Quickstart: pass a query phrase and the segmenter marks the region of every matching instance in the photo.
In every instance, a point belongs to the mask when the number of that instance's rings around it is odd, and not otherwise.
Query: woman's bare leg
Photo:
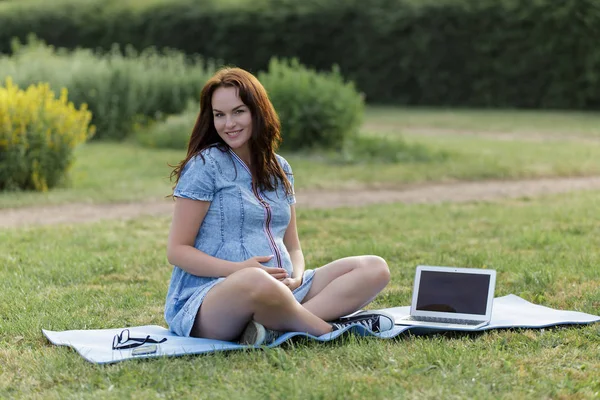
[[[371,302],[375,297],[388,283],[390,279],[390,273],[386,262],[379,256],[358,256],[340,259],[332,262],[316,270],[312,285],[302,304],[308,311],[324,320],[329,321],[354,312]]]
[[[332,326],[313,314],[297,302],[292,293],[284,284],[278,281],[263,270],[256,268],[246,268],[232,274],[222,282],[214,286],[207,294],[197,315],[191,332],[192,336],[225,340],[236,340],[250,320],[254,320],[273,330],[306,332],[316,336],[331,332]]]

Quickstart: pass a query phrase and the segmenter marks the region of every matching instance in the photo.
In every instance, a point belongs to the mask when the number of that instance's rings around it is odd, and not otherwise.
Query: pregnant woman
[[[319,336],[352,324],[360,324],[375,332],[391,329],[394,323],[391,317],[383,313],[362,312],[352,317],[340,318],[356,311],[369,303],[389,283],[390,275],[386,262],[378,256],[368,255],[343,258],[315,269],[305,269],[305,262],[297,231],[292,169],[286,160],[275,152],[281,140],[279,119],[262,84],[250,72],[237,68],[222,68],[209,80],[201,92],[200,111],[190,138],[186,157],[173,169],[175,207],[167,247],[167,258],[174,266],[166,301],[165,318],[171,330],[178,335],[217,339],[259,345],[272,340],[283,331],[299,331]]]

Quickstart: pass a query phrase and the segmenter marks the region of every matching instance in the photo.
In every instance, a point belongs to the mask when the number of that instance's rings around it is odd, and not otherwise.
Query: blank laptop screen
[[[486,315],[486,311],[490,279],[489,275],[481,274],[459,273],[451,273],[435,271],[421,271],[418,293],[416,309],[420,311],[435,311],[453,313]]]

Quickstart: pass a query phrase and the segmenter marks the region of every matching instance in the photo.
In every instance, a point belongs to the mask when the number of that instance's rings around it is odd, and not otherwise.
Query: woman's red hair
[[[211,145],[217,144],[221,150],[226,151],[228,146],[217,133],[214,125],[212,103],[212,97],[215,90],[221,87],[233,87],[237,89],[240,99],[249,108],[252,118],[252,132],[249,142],[252,177],[254,186],[260,190],[271,191],[276,190],[280,181],[284,186],[286,194],[292,195],[292,187],[283,170],[276,158],[275,153],[281,142],[281,125],[277,114],[263,86],[254,75],[242,69],[226,67],[221,69],[211,78],[207,82],[202,90],[200,98],[200,111],[190,137],[186,157],[174,169],[171,174],[171,179],[175,178],[175,186],[179,180],[183,169],[189,160]]]

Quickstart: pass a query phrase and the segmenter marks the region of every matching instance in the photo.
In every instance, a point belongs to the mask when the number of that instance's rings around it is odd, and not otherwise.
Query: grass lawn
[[[487,138],[447,135],[435,137],[407,134],[402,136],[408,143],[421,145],[433,152],[440,151],[448,153],[448,158],[440,161],[366,165],[362,164],[348,165],[333,165],[318,158],[291,156],[287,157],[295,172],[297,188],[312,187],[335,188],[350,188],[360,186],[374,186],[399,187],[408,183],[437,182],[442,181],[533,178],[538,177],[600,175],[600,143],[552,142],[541,143],[497,140]]]
[[[430,136],[411,133],[411,126],[441,126],[453,129],[464,127],[484,132],[492,126],[509,131],[532,129],[550,136],[569,125],[573,132],[592,135],[600,119],[584,113],[563,113],[487,111],[428,111],[421,109],[383,108],[368,108],[364,136],[380,135],[393,140],[404,140],[411,145],[420,145],[432,154],[445,153],[447,157],[427,162],[383,163],[373,165],[336,163],[318,155],[285,154],[294,169],[297,189],[314,188],[350,188],[370,186],[399,187],[407,183],[434,182],[458,180],[509,179],[600,174],[600,140],[587,142],[569,139],[559,140],[506,140],[502,138],[469,136],[459,133]],[[184,151],[146,149],[127,143],[94,143],[81,146],[76,152],[76,161],[71,171],[70,185],[44,193],[0,193],[0,208],[79,202],[110,202],[155,200],[170,194],[169,163],[174,164],[184,157]]]
[[[109,366],[92,365],[68,348],[51,346],[42,335],[41,328],[56,330],[113,328],[127,325],[164,324],[162,315],[170,268],[164,255],[169,218],[145,218],[132,221],[107,221],[91,224],[1,230],[0,240],[0,398],[209,398],[213,399],[260,398],[533,398],[593,398],[600,394],[600,324],[541,330],[497,330],[475,335],[404,336],[390,341],[352,337],[326,344],[300,341],[276,349],[197,356],[131,361]],[[298,210],[299,228],[308,267],[315,267],[341,256],[373,252],[387,259],[392,271],[392,281],[372,307],[389,307],[409,304],[414,265],[421,264],[495,268],[498,272],[497,296],[514,293],[530,301],[556,308],[600,314],[600,226],[596,223],[600,192],[588,192],[535,199],[507,200],[491,203],[424,205],[387,205],[358,209]]]
[[[407,132],[414,130],[425,131],[429,129],[453,130],[457,131],[505,134],[520,134],[525,139],[529,137],[541,134],[549,136],[560,136],[588,138],[600,138],[600,113],[568,111],[512,110],[492,110],[422,108],[407,108],[383,106],[367,107],[365,126],[370,129],[389,131],[399,130]]]

